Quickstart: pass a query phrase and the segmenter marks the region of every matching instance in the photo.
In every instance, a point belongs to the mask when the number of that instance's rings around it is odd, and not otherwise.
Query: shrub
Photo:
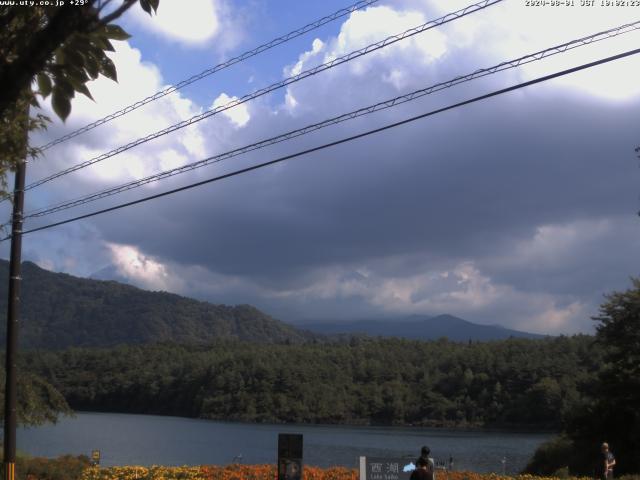
[[[90,461],[88,457],[83,455],[79,456],[66,455],[53,459],[37,457],[18,457],[16,463],[16,480],[79,480],[84,470],[90,465]]]
[[[572,441],[566,437],[560,436],[552,439],[540,445],[523,471],[528,474],[551,476],[565,478],[569,475],[569,467],[573,462],[573,457],[575,449]],[[565,475],[559,475],[560,471]]]

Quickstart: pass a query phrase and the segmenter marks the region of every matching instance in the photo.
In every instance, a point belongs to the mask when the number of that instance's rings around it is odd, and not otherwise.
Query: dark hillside
[[[22,268],[23,281],[20,332],[20,343],[25,348],[64,348],[72,346],[111,346],[119,344],[138,344],[171,341],[183,343],[204,343],[227,338],[268,343],[299,342],[314,338],[314,334],[297,329],[277,320],[249,305],[230,306],[212,304],[164,292],[152,292],[116,282],[87,279],[45,270],[30,262],[24,262]],[[7,295],[8,261],[0,260],[0,311],[6,311]],[[5,329],[0,331],[0,340],[4,343]]]

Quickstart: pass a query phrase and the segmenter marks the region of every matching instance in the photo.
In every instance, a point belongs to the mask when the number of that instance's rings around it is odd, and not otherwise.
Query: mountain
[[[23,348],[64,348],[72,346],[111,346],[119,344],[138,344],[171,341],[183,343],[202,343],[226,338],[271,343],[291,342],[297,343],[321,336],[301,330],[277,320],[249,305],[228,306],[208,303],[169,293],[145,291],[122,283],[81,278],[45,270],[30,262],[24,262],[22,266],[22,288],[19,339]],[[7,312],[8,262],[0,259],[0,312]],[[0,340],[4,346],[6,334],[4,320],[0,329]]]
[[[341,322],[321,322],[307,323],[302,326],[309,330],[326,335],[345,334],[365,334],[371,336],[397,337],[413,339],[433,340],[445,337],[453,341],[481,341],[506,339],[511,337],[528,338],[540,338],[544,336],[505,328],[497,325],[482,325],[470,322],[451,315],[445,314],[433,317],[415,315],[404,319],[370,320],[365,320]]]

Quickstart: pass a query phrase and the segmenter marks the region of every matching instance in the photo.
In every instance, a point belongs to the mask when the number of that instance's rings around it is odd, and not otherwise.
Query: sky
[[[168,291],[216,303],[254,305],[276,318],[293,323],[379,318],[391,321],[414,315],[452,314],[474,322],[548,334],[591,333],[605,294],[629,288],[640,269],[639,164],[634,148],[640,144],[640,54],[528,87],[274,165],[132,207],[24,236],[22,257],[52,271],[126,282],[144,289]],[[559,44],[640,19],[640,7],[588,6],[578,0],[567,6],[526,6],[525,0],[507,0],[255,99],[27,192],[26,212],[214,155]],[[118,84],[102,77],[88,85],[96,102],[79,95],[65,124],[58,119],[46,132],[31,135],[32,145],[42,144],[259,45],[349,5],[348,0],[161,0],[157,17],[150,17],[137,6],[117,22],[133,37],[115,43]],[[29,183],[360,48],[470,5],[473,1],[380,0],[373,5],[202,80],[124,116],[52,148],[28,166]],[[320,145],[535,78],[638,47],[640,32],[633,32],[437,92],[414,101],[45,218],[28,220],[28,229],[175,188]],[[8,242],[2,243],[0,257],[8,258]],[[0,214],[10,216],[6,201]]]

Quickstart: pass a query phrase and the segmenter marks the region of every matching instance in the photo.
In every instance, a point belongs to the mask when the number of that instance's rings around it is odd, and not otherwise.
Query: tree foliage
[[[568,415],[562,445],[563,451],[569,451],[566,455],[550,455],[554,445],[545,446],[546,454],[560,461],[553,468],[568,466],[573,473],[592,475],[601,443],[607,441],[617,458],[616,474],[640,473],[640,377],[640,279],[632,279],[632,288],[622,292],[615,292],[607,296],[600,309],[600,314],[593,319],[598,322],[594,348],[602,359],[602,364],[588,391],[589,400]]]
[[[640,391],[640,279],[632,279],[632,288],[622,292],[615,292],[607,296],[607,301],[600,307],[600,315],[594,318],[598,323],[596,337],[604,352],[604,367],[599,375],[596,387],[596,402],[583,418],[578,417],[573,423],[573,428],[570,434],[577,441],[588,439],[597,444],[603,441],[609,442],[618,459],[617,473],[640,473]]]
[[[73,408],[84,410],[175,415],[237,421],[444,426],[492,426],[561,429],[564,414],[580,406],[584,391],[596,376],[601,360],[594,352],[592,336],[577,336],[537,340],[519,339],[492,342],[456,343],[444,340],[428,342],[396,339],[359,338],[357,342],[290,344],[264,344],[233,341],[218,342],[212,345],[186,345],[166,344],[35,352],[25,355],[26,368],[41,375],[60,390]]]
[[[27,125],[19,120],[27,105],[39,107],[38,99],[50,97],[54,112],[64,121],[71,111],[71,101],[77,92],[92,98],[87,83],[101,75],[117,81],[116,67],[106,52],[113,51],[112,40],[125,40],[130,36],[120,27],[112,23],[137,2],[149,14],[158,9],[159,0],[123,0],[119,3],[112,0],[86,0],[83,5],[49,6],[38,5],[22,6],[0,6],[0,127],[0,147],[3,154],[0,160],[0,194],[6,190],[6,174],[20,161],[24,160],[25,125],[29,131],[45,126],[49,119],[41,114],[36,114]],[[33,157],[37,152],[33,148],[29,152]]]
[[[18,375],[17,394],[17,415],[18,423],[23,425],[32,426],[40,425],[46,423],[55,423],[60,415],[71,415],[72,411],[64,398],[59,391],[48,382],[39,376],[25,371],[20,371]],[[4,367],[0,372],[0,408],[4,409],[4,399],[5,376]]]
[[[289,342],[296,343],[316,337],[277,320],[249,305],[232,306],[211,304],[169,293],[145,291],[125,284],[81,278],[47,271],[30,262],[23,262],[22,267],[23,283],[21,293],[22,303],[21,314],[20,345],[24,348],[63,348],[71,346],[108,346],[124,343],[138,344],[173,340],[184,343],[202,343],[224,338],[232,338],[265,342]],[[8,295],[8,262],[0,259],[0,311],[6,310]],[[0,328],[0,342],[4,341],[4,333]]]

